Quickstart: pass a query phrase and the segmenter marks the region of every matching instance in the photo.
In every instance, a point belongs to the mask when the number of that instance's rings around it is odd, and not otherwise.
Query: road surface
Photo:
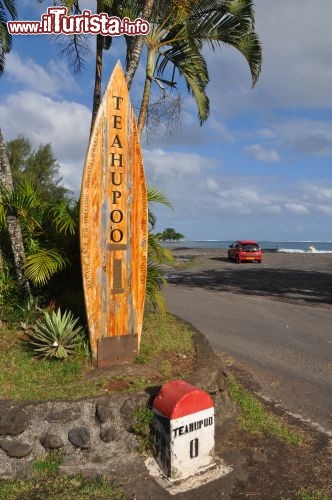
[[[253,296],[180,285],[168,285],[164,290],[168,309],[178,316],[188,321],[204,334],[216,352],[229,354],[250,373],[260,386],[260,394],[278,403],[292,413],[312,422],[332,435],[332,310],[317,306],[300,305],[279,300],[274,300],[260,296]]]

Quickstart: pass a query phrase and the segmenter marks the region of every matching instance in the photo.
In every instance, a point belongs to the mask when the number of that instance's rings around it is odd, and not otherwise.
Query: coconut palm
[[[9,17],[13,20],[17,18],[17,13],[16,4],[15,0],[0,0],[0,76],[4,72],[5,62],[6,55],[10,52],[12,45],[12,35],[8,32],[7,23]]]
[[[0,228],[9,230],[8,218],[10,213],[15,213],[22,229],[22,238],[24,242],[27,255],[22,266],[22,272],[25,279],[31,281],[33,285],[42,286],[46,284],[54,274],[62,270],[69,265],[70,261],[65,252],[65,235],[75,235],[77,224],[77,207],[70,207],[70,202],[63,200],[56,202],[49,202],[44,200],[40,192],[28,181],[18,185],[12,190],[2,189],[0,208]]]
[[[149,19],[154,2],[154,0],[96,0],[96,14],[106,12],[109,16],[128,17],[132,19],[140,16],[144,19]],[[91,134],[101,99],[101,91],[103,60],[103,54],[104,50],[109,50],[112,44],[112,37],[99,34],[96,37],[95,62],[95,74],[92,113],[90,129]],[[65,47],[63,52],[69,60],[71,67],[75,73],[79,73],[84,65],[88,50],[84,35],[76,34],[65,37]],[[129,88],[138,66],[143,45],[143,36],[126,37],[127,47],[127,63],[126,80]],[[61,0],[61,4],[67,8],[69,13],[73,15],[82,13],[79,0]],[[59,0],[53,0],[53,5],[59,5]],[[36,0],[41,4],[45,0]]]
[[[144,19],[149,19],[154,2],[154,0],[135,1],[131,0],[120,1],[116,0],[97,0],[97,14],[105,12],[110,16],[127,17],[133,19],[140,16]],[[91,134],[101,100],[101,90],[103,59],[103,51],[110,49],[112,42],[112,37],[106,37],[98,34],[96,38],[95,67],[95,77],[92,114],[90,132]],[[127,48],[127,57],[126,55],[127,64],[125,77],[129,90],[139,63],[144,41],[144,36],[140,35],[135,37],[126,36]]]
[[[26,295],[30,296],[30,289],[29,284],[24,274],[25,253],[20,222],[16,212],[14,209],[4,211],[3,204],[5,198],[13,193],[13,181],[12,174],[7,154],[6,147],[2,134],[0,129],[0,223],[6,226],[9,237],[10,244],[14,262],[15,269],[19,284]],[[3,240],[0,249],[1,257],[1,261],[3,261]]]
[[[158,1],[158,8],[154,9],[150,22],[152,22],[152,28],[145,38],[147,49],[146,74],[145,82],[138,121],[138,129],[141,134],[147,119],[152,82],[171,87],[177,86],[174,78],[176,71],[184,79],[188,90],[195,99],[201,124],[206,120],[209,114],[209,102],[206,92],[206,86],[209,80],[207,64],[202,54],[202,50],[206,45],[214,50],[221,46],[231,46],[237,49],[245,58],[250,68],[253,86],[256,82],[261,71],[262,49],[257,35],[254,31],[254,9],[252,0],[199,0],[185,3],[187,8],[176,11],[172,3]],[[164,73],[169,66],[171,70],[171,78],[165,80]]]

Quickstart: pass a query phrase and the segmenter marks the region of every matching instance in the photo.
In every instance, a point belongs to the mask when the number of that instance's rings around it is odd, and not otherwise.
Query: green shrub
[[[82,344],[82,326],[76,327],[79,318],[74,318],[70,311],[66,311],[62,314],[59,308],[57,312],[53,311],[51,314],[44,312],[44,320],[38,321],[33,331],[29,336],[29,344],[37,355],[46,358],[54,358],[63,359],[74,353],[78,347]]]

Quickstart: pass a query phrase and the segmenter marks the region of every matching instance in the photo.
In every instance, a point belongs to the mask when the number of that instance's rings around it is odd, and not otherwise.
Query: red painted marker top
[[[181,380],[175,380],[166,383],[161,388],[153,403],[153,408],[159,413],[170,420],[173,419],[189,415],[213,407],[213,402],[210,396],[202,390],[197,388],[186,382]]]

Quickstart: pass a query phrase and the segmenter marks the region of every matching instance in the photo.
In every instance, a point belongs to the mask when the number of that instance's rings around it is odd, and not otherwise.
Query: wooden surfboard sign
[[[148,222],[147,194],[142,156],[135,119],[124,74],[119,61],[115,67],[101,102],[91,136],[86,157],[82,180],[80,214],[80,236],[83,283],[91,349],[98,366],[107,366],[132,359],[138,354],[142,327],[147,268]]]

